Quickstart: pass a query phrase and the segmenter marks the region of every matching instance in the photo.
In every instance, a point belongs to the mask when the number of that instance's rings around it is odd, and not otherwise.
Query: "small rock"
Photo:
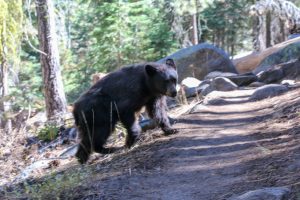
[[[45,169],[48,168],[49,164],[52,160],[48,159],[50,160],[40,160],[26,167],[16,179],[19,180],[23,180],[29,177],[33,172],[33,171],[41,169]]]
[[[183,85],[189,88],[193,88],[198,87],[201,83],[201,81],[195,78],[191,77],[189,77],[185,78],[183,81],[182,79],[181,85]]]
[[[201,81],[195,78],[189,77],[185,79],[184,79],[181,84],[184,90],[184,95],[185,93],[186,98],[193,97],[200,93],[200,92],[208,86],[209,85],[207,84],[211,82],[208,80]]]
[[[74,156],[75,156],[76,153],[78,149],[78,146],[80,145],[76,144],[74,145],[72,145],[72,146],[65,149],[59,156],[59,158],[68,158]]]
[[[211,85],[214,90],[221,91],[231,91],[237,89],[238,87],[237,85],[227,78],[223,77],[219,77],[215,78],[212,82]]]
[[[212,99],[208,98],[204,99],[203,104],[208,105],[223,105],[228,103],[226,100],[220,97],[215,97],[217,98],[210,98]]]
[[[236,73],[226,72],[216,71],[215,71],[208,73],[204,78],[204,80],[213,79],[219,77],[229,77],[238,75]]]
[[[4,157],[7,157],[11,155],[11,150],[9,149],[4,149],[2,153],[3,158]]]
[[[266,85],[266,84],[261,82],[255,81],[257,82],[254,82],[248,85],[250,87],[260,87]]]
[[[289,90],[288,89],[286,86],[277,84],[270,84],[268,85],[267,85],[257,88],[254,92],[250,98],[250,100],[259,100],[275,96],[279,95]]]
[[[213,91],[215,90],[208,84],[206,84],[202,86],[201,94],[202,96],[206,96],[207,95]]]
[[[291,86],[292,86],[296,84],[295,80],[282,80],[281,83],[282,85]]]
[[[192,97],[196,96],[196,94],[201,92],[201,88],[197,87],[187,88],[189,87],[184,87],[184,90],[186,98]]]
[[[70,128],[68,134],[68,135],[71,141],[72,138],[73,140],[76,139],[77,133],[77,129],[73,127],[74,128]]]
[[[146,119],[140,122],[139,123],[140,126],[143,132],[144,132],[148,130],[153,129],[157,127],[157,122],[156,124],[155,120],[151,119]]]
[[[191,77],[188,77],[184,79],[181,83],[182,86],[184,90],[185,97],[187,98],[191,97],[196,96],[196,94],[200,92],[200,88],[197,87],[201,84],[201,81],[195,78]]]
[[[230,103],[231,102],[226,99],[226,92],[227,94],[230,92],[214,91],[212,92],[204,98],[203,103],[203,105],[222,105]]]
[[[231,198],[228,200],[283,200],[287,199],[291,191],[289,188],[285,187],[268,187],[270,188],[266,188],[250,191],[242,195],[237,197]]]
[[[257,76],[255,74],[251,73],[246,73],[248,74],[244,74],[235,76],[226,77],[229,79],[233,82],[239,86],[245,86],[250,84],[258,80]]]
[[[217,77],[211,81],[210,85],[206,84],[205,85],[201,85],[201,95],[205,96],[214,91],[230,91],[234,90],[238,88],[238,86],[227,78],[223,77]]]

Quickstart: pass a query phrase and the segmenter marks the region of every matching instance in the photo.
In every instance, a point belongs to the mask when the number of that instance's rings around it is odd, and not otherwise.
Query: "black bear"
[[[79,148],[76,155],[80,163],[85,163],[88,159],[90,154],[94,151],[100,153],[110,153],[111,149],[103,147],[111,133],[114,131],[115,125],[120,120],[127,130],[126,145],[129,149],[138,138],[141,130],[136,115],[141,109],[145,106],[150,118],[155,119],[158,124],[166,135],[176,133],[177,129],[172,129],[166,111],[166,95],[174,98],[177,94],[176,85],[178,77],[175,64],[172,59],[167,59],[165,64],[151,63],[153,62],[128,66],[109,74],[101,79],[86,92],[80,96],[78,100],[74,103],[73,113],[76,125],[79,132],[80,142]]]

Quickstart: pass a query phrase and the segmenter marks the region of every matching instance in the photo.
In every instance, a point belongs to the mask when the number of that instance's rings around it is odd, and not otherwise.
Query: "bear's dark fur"
[[[175,97],[177,93],[176,90],[177,77],[176,67],[172,59],[168,59],[165,64],[151,63],[139,64],[125,67],[109,74],[96,83],[75,102],[73,113],[81,141],[76,156],[80,163],[85,163],[88,159],[90,154],[94,151],[100,153],[110,153],[111,149],[103,147],[115,127],[116,122],[120,120],[127,130],[126,146],[131,147],[138,138],[140,134],[140,127],[136,115],[144,105],[148,113],[151,118],[155,119],[165,134],[171,134],[177,131],[171,128],[168,117],[166,113],[166,99],[165,95]]]

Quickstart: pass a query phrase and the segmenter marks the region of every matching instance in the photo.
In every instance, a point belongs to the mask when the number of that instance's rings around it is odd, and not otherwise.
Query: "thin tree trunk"
[[[67,105],[63,87],[63,85],[60,68],[58,49],[56,31],[54,16],[54,10],[52,0],[36,0],[36,6],[38,22],[38,31],[40,47],[41,51],[45,52],[48,55],[40,54],[40,60],[42,69],[45,99],[46,107],[46,111],[48,120],[53,120],[57,122],[61,121],[61,114],[66,112]]]
[[[71,16],[70,9],[71,9],[70,0],[67,0],[67,17],[66,21],[67,27],[67,48],[70,49],[71,49],[71,25],[70,14]]]
[[[258,17],[259,19],[259,27],[260,27],[258,35],[259,51],[262,51],[266,49],[267,48],[266,45],[266,23],[264,23],[266,19],[264,16],[260,16]]]
[[[0,61],[0,101],[0,110],[4,112],[3,113],[2,122],[0,119],[0,124],[3,129],[4,127],[5,132],[8,134],[12,132],[12,123],[10,117],[9,119],[9,115],[10,107],[11,109],[10,103],[7,97],[9,93],[8,82],[8,69],[6,57],[7,55],[7,47],[5,42],[6,40],[6,23],[3,24],[3,30],[4,28],[3,34],[0,36],[3,38],[2,43],[2,51],[3,53],[2,58]]]
[[[273,36],[272,38],[273,33],[272,35],[271,24],[271,14],[272,13],[268,12],[266,14],[266,48],[270,47],[271,45],[272,47],[272,42]]]
[[[279,19],[280,21],[280,31],[282,34],[281,41],[279,42],[282,42],[286,40],[287,40],[288,33],[287,35],[288,31],[285,27],[285,24],[283,20]]]
[[[0,65],[1,67],[1,73],[0,79],[2,88],[2,95],[1,93],[2,102],[0,107],[4,114],[4,117],[2,118],[2,122],[0,122],[2,128],[4,128],[5,132],[9,134],[10,133],[12,132],[12,123],[10,118],[9,117],[10,108],[11,108],[9,100],[7,100],[8,92],[8,73],[7,64],[5,60],[2,60]]]
[[[193,44],[196,45],[199,43],[198,37],[198,33],[197,18],[197,13],[194,13],[192,17],[193,25]]]

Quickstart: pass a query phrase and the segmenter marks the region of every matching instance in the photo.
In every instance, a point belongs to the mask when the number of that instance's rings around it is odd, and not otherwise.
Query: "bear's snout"
[[[173,91],[171,94],[172,97],[176,97],[177,95],[177,91]]]
[[[177,91],[175,90],[173,90],[167,93],[167,95],[171,97],[176,97],[177,95]]]

